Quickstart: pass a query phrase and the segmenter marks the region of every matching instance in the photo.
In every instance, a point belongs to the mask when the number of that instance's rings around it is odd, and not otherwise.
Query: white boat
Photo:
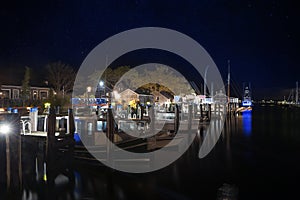
[[[242,106],[236,110],[236,111],[240,113],[247,112],[251,112],[252,110],[253,102],[252,104],[251,93],[251,86],[249,82],[246,86],[244,83],[244,91],[242,103]]]

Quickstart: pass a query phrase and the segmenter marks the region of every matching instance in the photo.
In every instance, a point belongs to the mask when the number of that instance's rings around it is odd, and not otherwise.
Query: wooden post
[[[151,134],[153,134],[155,130],[155,118],[154,107],[151,107],[149,111],[150,113],[150,130]]]
[[[51,150],[53,149],[55,141],[55,132],[56,120],[56,116],[55,109],[51,107],[50,110],[49,117],[48,115],[47,132],[47,151],[46,149],[47,161],[49,156],[51,157],[52,152]]]
[[[69,132],[71,133],[69,133],[71,136],[71,138],[74,138],[75,128],[75,123],[74,118],[73,111],[74,110],[70,109],[68,111],[69,127]]]
[[[156,149],[155,145],[156,147],[156,138],[157,134],[154,134],[156,130],[155,129],[155,114],[154,105],[149,109],[150,121],[150,134],[154,135],[151,137],[153,144],[152,142],[152,147],[153,145]]]
[[[211,120],[211,104],[209,104],[208,107],[208,120]]]
[[[111,108],[109,108],[107,112],[107,134],[108,138],[112,141],[110,142],[114,142],[114,125],[113,116]]]
[[[56,151],[55,144],[55,137],[56,117],[56,112],[54,108],[52,107],[51,106],[50,111],[48,118],[47,129],[46,149],[46,162],[47,168],[46,172],[48,185],[50,188],[54,186],[55,172],[54,174],[56,164],[59,164],[57,163],[55,164]]]
[[[141,114],[140,119],[143,120],[144,116],[145,107],[143,106],[141,106]]]
[[[174,134],[176,134],[178,132],[179,128],[179,121],[180,123],[179,114],[180,113],[179,108],[177,104],[175,104],[175,117],[174,122],[175,123],[174,126],[175,131],[174,129]]]
[[[73,156],[75,144],[74,133],[75,135],[75,123],[74,118],[73,111],[72,109],[68,109],[68,114],[69,124],[68,122],[69,128],[69,146],[68,144],[69,150],[68,148],[69,156],[68,154],[69,162],[71,162],[72,164],[73,160]]]
[[[191,130],[192,122],[192,105],[188,105],[188,130],[190,131]]]
[[[114,145],[110,144],[114,142],[114,127],[113,116],[111,108],[108,108],[107,113],[107,120],[106,122],[107,126],[106,124],[107,129],[106,134],[108,142],[107,143],[107,161],[110,162],[112,161],[112,156],[113,146]]]
[[[200,121],[203,121],[203,104],[200,104]]]

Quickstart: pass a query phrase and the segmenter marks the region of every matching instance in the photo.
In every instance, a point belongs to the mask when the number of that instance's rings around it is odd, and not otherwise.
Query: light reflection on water
[[[299,119],[300,119],[299,111],[275,108],[255,108],[253,113],[245,113],[238,117],[232,116],[226,120],[224,130],[217,144],[205,158],[199,160],[198,155],[199,147],[204,139],[209,133],[205,126],[200,126],[197,140],[185,154],[173,164],[159,171],[145,174],[131,174],[119,172],[102,167],[94,167],[83,165],[74,169],[74,179],[70,179],[66,184],[49,189],[46,185],[42,185],[29,178],[36,177],[34,166],[30,166],[31,154],[26,156],[26,167],[28,171],[28,179],[35,184],[29,184],[28,189],[35,193],[36,198],[31,199],[51,199],[50,196],[54,196],[58,199],[170,199],[216,199],[218,189],[224,183],[235,184],[239,190],[239,199],[269,199],[277,197],[284,197],[281,199],[289,199],[286,195],[294,195],[298,188],[295,177],[299,174],[300,163],[299,154],[299,143],[300,136],[297,131],[300,127]]]
[[[242,115],[242,122],[243,132],[246,136],[250,136],[252,132],[252,112],[244,112]]]

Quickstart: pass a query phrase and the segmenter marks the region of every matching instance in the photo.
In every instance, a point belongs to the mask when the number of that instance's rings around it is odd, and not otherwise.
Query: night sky
[[[43,67],[48,63],[60,60],[78,69],[83,60],[92,49],[105,39],[117,33],[133,28],[151,26],[170,28],[181,32],[191,37],[200,43],[209,53],[219,68],[225,81],[227,70],[227,60],[231,59],[231,75],[234,87],[241,90],[243,82],[251,82],[253,91],[253,97],[257,99],[268,97],[282,99],[284,95],[288,96],[291,88],[295,87],[295,82],[300,79],[300,70],[298,58],[299,40],[299,10],[290,0],[258,0],[254,1],[230,0],[130,0],[113,0],[103,1],[99,0],[79,1],[72,0],[68,1],[56,0],[49,1],[7,1],[0,6],[0,22],[1,26],[0,39],[0,66],[1,70],[0,79],[1,84],[21,82],[26,65],[33,69],[33,83],[43,82]],[[13,80],[15,76],[19,81]]]

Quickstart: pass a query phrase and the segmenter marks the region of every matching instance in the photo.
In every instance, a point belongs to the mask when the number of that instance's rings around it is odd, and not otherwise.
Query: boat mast
[[[211,93],[210,91],[211,95],[212,101],[213,103],[214,95],[214,86],[212,81],[211,86]]]
[[[299,93],[298,84],[298,80],[296,83],[296,92],[295,103],[298,104]]]
[[[106,93],[107,79],[107,73],[103,74],[105,75],[104,88],[104,98],[106,98]],[[105,58],[105,66],[107,70],[108,67],[108,55],[106,55]]]
[[[228,85],[227,91],[228,101],[228,106],[230,103],[230,60],[228,60],[228,81],[227,79],[228,83],[227,85]]]
[[[204,77],[204,83],[203,92],[205,99],[206,97],[206,91],[207,83],[206,76],[207,78],[207,73],[209,66],[207,66],[205,70]]]
[[[251,83],[250,81],[248,85],[249,87],[249,99],[252,103],[252,94]]]

